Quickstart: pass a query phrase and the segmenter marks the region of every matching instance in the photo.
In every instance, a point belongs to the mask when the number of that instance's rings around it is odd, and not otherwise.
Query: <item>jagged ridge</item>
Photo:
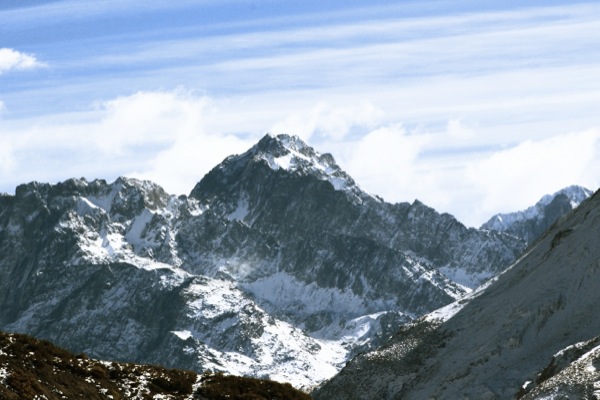
[[[165,362],[167,366],[198,370],[219,370],[292,382],[299,387],[309,387],[334,374],[350,356],[382,343],[405,322],[450,302],[467,292],[438,272],[464,277],[462,283],[476,284],[506,267],[524,247],[523,242],[509,235],[468,229],[449,215],[441,214],[419,202],[390,204],[363,192],[329,155],[321,155],[294,136],[267,136],[245,154],[229,157],[199,182],[189,196],[172,196],[151,182],[122,178],[112,183],[74,179],[55,185],[34,183],[18,186],[15,196],[0,196],[0,306],[5,310],[0,317],[0,327],[49,339],[77,352],[84,351],[95,357],[148,363]]]

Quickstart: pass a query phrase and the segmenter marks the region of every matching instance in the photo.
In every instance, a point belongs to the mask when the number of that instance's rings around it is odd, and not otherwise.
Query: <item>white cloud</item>
[[[12,70],[17,70],[32,69],[46,65],[40,62],[32,55],[24,53],[8,48],[0,48],[0,74]]]
[[[255,144],[255,140],[245,140],[232,135],[209,134],[203,131],[198,131],[180,137],[168,148],[162,151],[138,169],[125,175],[143,179],[148,179],[160,184],[169,192],[175,194],[188,194],[202,177],[226,157],[233,154],[238,154],[245,151],[250,147]]]
[[[360,129],[365,130],[376,126],[380,124],[384,113],[370,102],[364,102],[360,104],[333,106],[323,101],[318,103],[308,110],[297,111],[290,114],[283,120],[277,123],[271,127],[270,131],[275,134],[282,133],[287,133],[297,135],[308,141],[315,135],[325,139],[338,141],[341,140],[354,129]]]
[[[464,126],[459,120],[450,120],[445,131],[436,133],[418,132],[409,133],[401,125],[389,125],[374,130],[358,140],[327,143],[327,148],[365,190],[378,195],[391,202],[419,200],[441,212],[449,212],[469,226],[478,226],[496,213],[517,211],[531,206],[543,196],[573,184],[579,184],[595,191],[600,185],[600,129],[594,129],[535,140],[527,140],[507,148],[478,149],[476,141],[471,140],[478,132]]]
[[[76,176],[111,179],[124,175],[153,180],[173,194],[188,193],[203,175],[229,155],[245,151],[265,133],[258,128],[270,119],[273,133],[286,132],[300,135],[320,152],[330,152],[364,189],[391,202],[419,200],[441,212],[450,212],[467,225],[478,226],[494,213],[514,211],[530,206],[543,195],[572,184],[581,184],[595,190],[600,184],[600,129],[525,140],[518,144],[499,146],[498,142],[481,149],[486,144],[485,131],[468,119],[450,118],[440,132],[423,128],[409,130],[398,122],[390,121],[389,110],[383,111],[373,102],[353,103],[343,100],[314,103],[285,103],[284,110],[296,109],[286,116],[276,107],[256,116],[265,103],[248,98],[247,102],[216,100],[179,90],[142,92],[97,103],[89,111],[52,118],[41,118],[20,128],[15,122],[1,120],[0,181],[14,185],[32,180],[55,182]]]
[[[69,157],[76,158],[78,153],[93,154],[99,158],[114,158],[136,153],[141,156],[148,152],[156,151],[174,142],[178,136],[200,126],[202,116],[209,103],[208,99],[194,96],[183,91],[157,92],[141,92],[93,104],[89,110],[61,115],[48,115],[32,121],[22,128],[12,128],[13,142],[24,148],[42,155],[47,152],[58,151],[69,151]],[[11,128],[4,128],[5,132]]]
[[[0,153],[0,181],[9,182],[15,185],[32,180],[55,182],[74,177],[84,176],[89,179],[102,178],[111,180],[121,175],[150,179],[164,186],[166,190],[175,193],[188,193],[204,174],[230,154],[243,151],[257,139],[242,140],[233,135],[207,132],[205,119],[214,112],[212,100],[179,90],[172,92],[141,92],[94,104],[90,111],[41,120],[29,126],[0,125],[0,131],[4,131]],[[227,119],[226,109],[219,118]]]
[[[139,144],[151,137],[158,145],[154,151],[149,152],[147,159],[138,159],[136,165],[125,173],[125,175],[154,181],[160,184],[169,192],[179,194],[188,194],[201,177],[229,155],[245,151],[256,142],[257,137],[242,139],[233,134],[223,133],[221,129],[216,132],[208,131],[209,119],[226,120],[232,117],[228,109],[220,109],[213,100],[206,97],[198,97],[180,92],[141,93],[109,103],[111,118],[99,130],[118,125],[120,131],[133,131],[134,135],[129,141]]]
[[[73,36],[68,23],[119,14],[120,18],[139,11],[132,2],[108,1],[91,6],[72,0],[0,12],[0,24],[15,38],[33,26],[52,28],[58,40],[35,44],[61,68],[50,80],[30,80],[30,74],[10,74],[18,78],[2,89],[10,113],[0,114],[0,178],[3,188],[30,180],[54,181],[76,176],[111,179],[123,174],[152,179],[174,193],[188,193],[199,179],[226,156],[246,150],[267,131],[298,134],[321,152],[329,151],[363,188],[390,201],[410,201],[417,198],[440,211],[450,212],[469,225],[477,225],[496,212],[513,211],[530,205],[542,195],[576,182],[598,188],[598,131],[582,131],[600,124],[596,107],[600,100],[600,65],[595,57],[599,30],[600,7],[589,4],[516,8],[505,12],[466,12],[406,14],[404,4],[364,10],[333,11],[328,15],[282,15],[273,19],[215,20],[213,25],[136,26],[121,30],[103,23],[83,37]],[[33,55],[6,48],[0,49],[0,73],[43,66]],[[171,88],[180,85],[211,94],[211,99],[182,90],[157,91],[156,86]],[[84,112],[65,113],[99,98],[105,98]],[[145,12],[173,6],[155,2]],[[201,2],[191,0],[181,7],[192,9]]]
[[[474,136],[473,130],[466,126],[464,124],[460,119],[449,119],[447,126],[447,132],[448,136],[452,139],[461,140],[468,140]]]
[[[202,117],[209,105],[209,100],[204,97],[197,97],[182,91],[173,92],[140,92],[101,103],[97,107],[103,116],[100,122],[92,127],[92,135],[95,139],[96,147],[106,153],[120,153],[131,151],[131,147],[160,147],[174,142],[179,137],[200,128],[202,121]]]
[[[418,180],[418,159],[420,154],[431,139],[430,135],[416,134],[410,134],[399,124],[380,127],[371,131],[356,141],[340,145],[340,156],[334,154],[342,166],[354,177],[358,184],[370,193],[379,195],[388,201],[411,200],[421,184]]]
[[[520,210],[532,205],[544,194],[551,193],[569,185],[576,184],[584,185],[593,190],[597,189],[600,184],[600,129],[592,129],[586,131],[555,136],[550,138],[536,141],[528,140],[514,147],[493,153],[488,157],[472,163],[467,169],[467,182],[478,189],[477,203],[473,202],[471,221],[481,220],[496,213]]]
[[[15,160],[13,147],[11,143],[6,140],[2,140],[0,137],[0,175],[6,175],[11,174],[14,170],[16,162]]]

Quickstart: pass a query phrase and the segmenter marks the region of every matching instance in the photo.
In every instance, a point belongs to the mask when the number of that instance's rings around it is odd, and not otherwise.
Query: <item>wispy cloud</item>
[[[212,112],[212,100],[180,90],[168,92],[141,92],[107,101],[94,104],[75,121],[72,115],[58,116],[51,120],[44,119],[33,125],[13,124],[0,120],[0,145],[1,149],[0,180],[15,185],[33,180],[56,182],[76,176],[85,176],[91,179],[97,178],[114,179],[120,175],[124,175],[150,179],[162,184],[168,190],[174,193],[188,193],[204,174],[232,152],[245,150],[257,137],[245,140],[230,135],[206,131],[206,119]]]
[[[510,210],[519,210],[529,206],[539,199],[541,193],[551,193],[575,183],[583,184],[595,189],[600,185],[600,178],[597,173],[600,169],[600,128],[558,135],[541,140],[528,140],[508,149],[495,152],[488,157],[475,161],[468,166],[465,177],[467,182],[477,188],[480,192],[478,204],[473,209],[474,215],[484,216],[499,212],[503,209]]]
[[[5,139],[0,137],[0,173],[3,177],[8,176],[13,173],[16,163],[13,151],[13,147],[9,141]]]
[[[345,21],[329,24],[269,28],[268,20],[255,31],[231,33],[215,32],[194,32],[198,35],[176,34],[184,38],[146,42],[121,53],[108,54],[85,60],[88,65],[119,65],[152,63],[156,65],[177,60],[185,66],[190,65],[215,71],[243,73],[240,78],[254,71],[293,71],[298,79],[317,67],[320,72],[331,70],[341,74],[339,82],[357,72],[369,77],[397,77],[396,70],[403,77],[444,73],[479,74],[497,70],[570,64],[589,57],[589,53],[577,51],[583,48],[594,49],[600,9],[589,5],[575,5],[571,7],[548,7],[496,13],[476,13],[446,16],[402,18],[393,14],[384,19],[361,21]],[[315,87],[331,77],[309,75]]]
[[[13,70],[22,70],[38,68],[46,65],[38,61],[35,56],[17,51],[13,49],[7,48],[0,48],[0,74]]]
[[[334,107],[326,102],[319,102],[307,112],[303,111],[293,112],[282,120],[273,125],[269,131],[275,133],[285,133],[297,135],[308,141],[315,135],[320,136],[321,140],[326,139],[340,141],[349,134],[358,130],[362,132],[366,131],[380,124],[384,113],[372,104],[367,102],[362,102],[347,106],[338,106]]]
[[[529,140],[505,149],[492,148],[481,152],[451,154],[430,158],[426,155],[440,135],[415,135],[398,126],[387,126],[375,130],[358,140],[338,146],[339,162],[367,190],[392,202],[418,199],[442,212],[450,212],[462,222],[470,226],[478,226],[496,213],[525,209],[533,204],[544,194],[553,192],[572,184],[579,184],[595,190],[600,186],[600,178],[597,173],[600,169],[600,128],[554,136],[540,140]],[[448,131],[443,134],[449,139],[455,138],[451,121]]]

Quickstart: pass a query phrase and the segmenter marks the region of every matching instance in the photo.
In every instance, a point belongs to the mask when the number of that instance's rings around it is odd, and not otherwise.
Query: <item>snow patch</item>
[[[281,169],[290,172],[296,172],[302,174],[311,174],[320,180],[329,182],[338,191],[344,191],[352,195],[360,201],[362,196],[367,196],[372,198],[378,200],[375,196],[370,195],[363,191],[335,162],[332,156],[328,154],[322,155],[302,142],[298,137],[285,135],[279,135],[274,137],[283,148],[284,154],[275,157],[269,153],[260,153],[257,158],[264,160],[272,170],[277,170]]]
[[[335,311],[340,312],[351,310],[357,317],[375,311],[367,308],[362,298],[356,295],[349,290],[344,291],[334,288],[323,288],[314,283],[307,284],[284,272],[278,272],[267,277],[244,285],[243,288],[258,298],[289,310],[301,311],[308,314],[323,311]],[[389,304],[386,308],[393,308],[393,304]]]
[[[193,216],[198,216],[202,214],[209,207],[204,207],[200,205],[199,201],[195,199],[189,198],[187,198],[187,204],[189,213]],[[169,205],[171,205],[171,201],[170,200]]]
[[[105,196],[98,197],[94,196],[90,196],[85,199],[94,206],[101,208],[109,214],[114,200],[118,193],[119,189],[118,185],[113,185],[112,190]]]
[[[203,368],[208,370],[221,371],[238,375],[248,375],[259,376],[283,382],[291,382],[295,387],[309,388],[331,377],[341,368],[341,364],[346,360],[347,352],[339,342],[314,339],[294,326],[270,316],[258,307],[230,282],[201,277],[186,289],[186,294],[192,298],[188,303],[188,316],[202,324],[210,324],[214,336],[195,332],[193,328],[172,332],[183,340],[194,339],[196,350],[189,348],[190,352],[197,353]],[[250,336],[251,350],[240,346],[239,351],[223,351],[215,349],[212,344],[222,340],[222,333],[232,328],[242,330],[244,326],[261,326],[261,336]],[[240,314],[239,310],[248,310]]]
[[[343,190],[348,184],[348,180],[343,178],[337,177],[331,177],[327,180],[331,183],[335,190]]]
[[[456,301],[438,309],[426,315],[425,319],[432,322],[436,320],[443,322],[447,321],[460,311],[468,302],[466,299],[462,300]]]
[[[591,373],[595,373],[597,370],[593,364],[588,364],[590,365],[587,365],[585,369],[586,369],[586,371]]]
[[[154,212],[147,209],[144,209],[141,214],[135,217],[128,230],[125,236],[126,240],[130,243],[135,247],[142,242],[143,233],[147,226],[151,221],[154,216]]]
[[[351,320],[346,323],[345,327],[340,339],[342,343],[354,343],[362,341],[363,338],[367,338],[369,334],[373,329],[374,324],[380,316],[385,315],[386,311],[376,313],[362,316]]]
[[[279,157],[273,159],[273,164],[278,168],[284,169],[285,170],[289,170],[292,166],[294,160],[294,156],[291,152],[287,154],[287,155]]]
[[[247,199],[241,199],[238,204],[236,210],[229,214],[227,218],[231,221],[234,220],[243,221],[245,218],[249,213],[249,205]]]
[[[475,288],[479,286],[480,282],[486,281],[495,275],[489,271],[485,271],[477,273],[469,273],[464,269],[457,267],[452,267],[447,266],[439,268],[439,272],[443,274],[447,278],[457,284],[463,287],[467,293],[472,291]]]
[[[0,384],[4,384],[6,379],[9,375],[9,373],[7,369],[7,367],[3,366],[4,367],[0,367]]]
[[[183,331],[172,331],[173,335],[174,334],[182,340],[184,341],[194,336],[192,334],[189,330],[185,330]]]
[[[509,229],[514,224],[523,222],[527,220],[543,219],[543,214],[544,208],[552,202],[557,195],[564,195],[569,198],[571,207],[575,210],[582,202],[594,193],[584,187],[576,186],[570,186],[554,193],[545,195],[534,205],[524,210],[511,213],[498,214],[493,217],[486,223],[482,225],[482,228],[503,232]]]
[[[78,200],[77,204],[76,211],[78,215],[83,216],[90,214],[96,210],[100,209],[101,208],[97,206],[88,199],[85,197],[80,197]]]

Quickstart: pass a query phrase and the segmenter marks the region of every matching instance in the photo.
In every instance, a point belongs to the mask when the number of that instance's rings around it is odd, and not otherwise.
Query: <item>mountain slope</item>
[[[545,195],[533,206],[525,210],[512,213],[498,214],[493,217],[481,226],[481,229],[485,229],[508,233],[524,239],[529,243],[532,243],[554,224],[558,219],[574,209],[594,192],[580,186],[570,186],[550,195]]]
[[[582,204],[564,220],[547,233],[512,267],[484,288],[470,297],[407,326],[385,346],[373,352],[356,357],[335,377],[316,392],[315,397],[319,399],[354,398],[358,399],[399,398],[405,399],[446,398],[511,399],[527,390],[520,389],[527,381],[535,382],[555,354],[571,345],[597,337],[600,332],[600,319],[596,318],[600,280],[600,191]]]
[[[333,375],[352,356],[380,345],[405,322],[460,298],[468,290],[447,278],[453,277],[461,284],[474,286],[505,268],[525,247],[524,241],[501,233],[467,229],[450,215],[440,214],[419,202],[390,204],[363,192],[329,155],[320,154],[294,136],[267,136],[244,154],[229,157],[198,183],[189,197],[168,195],[161,187],[151,182],[120,178],[111,184],[101,180],[72,179],[55,185],[34,183],[19,186],[14,196],[0,195],[0,328],[47,339],[76,352],[85,352],[96,358],[152,363],[198,371],[215,370],[292,382],[295,386],[308,388]]]

